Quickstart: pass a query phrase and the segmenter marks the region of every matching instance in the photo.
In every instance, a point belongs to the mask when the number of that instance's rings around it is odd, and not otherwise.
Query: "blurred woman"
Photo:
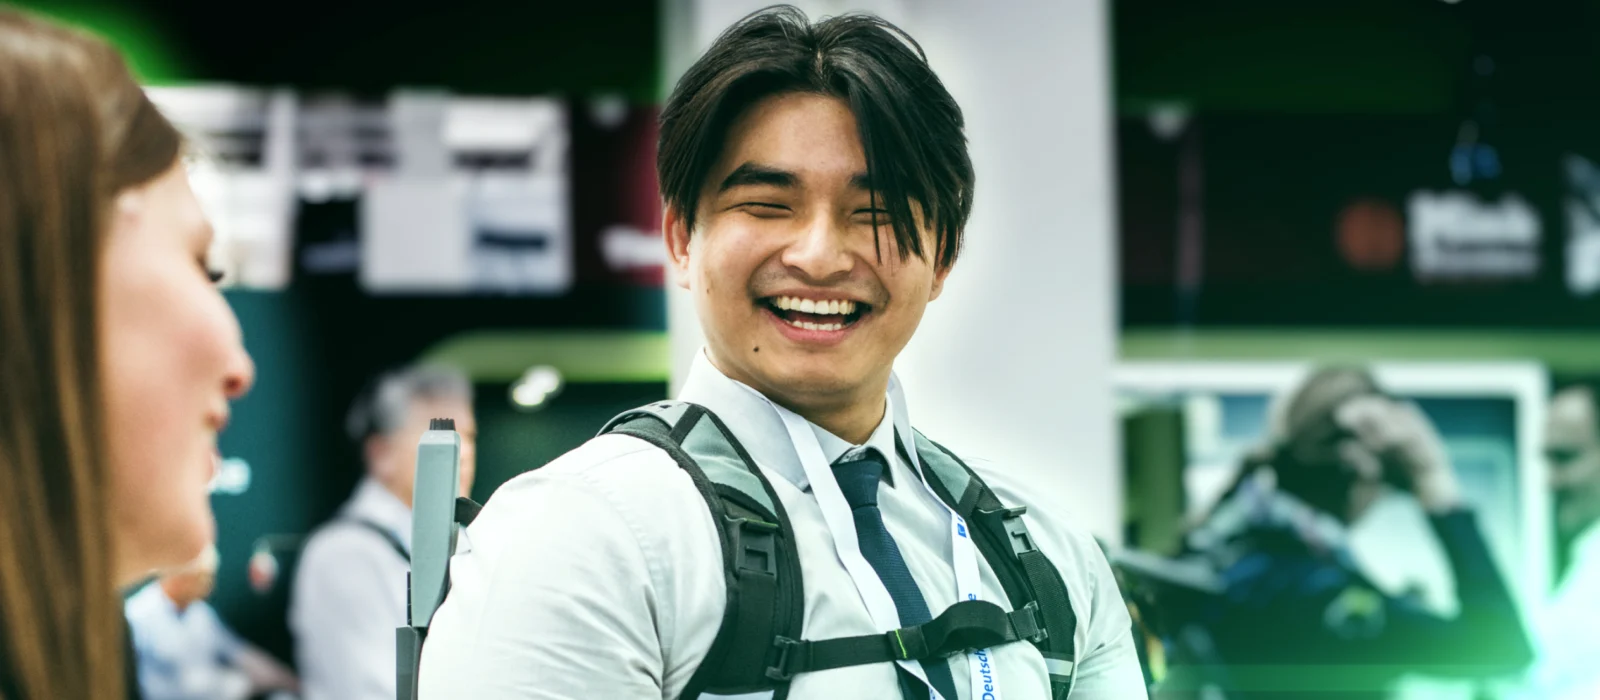
[[[1473,515],[1462,499],[1459,484],[1435,429],[1414,405],[1387,397],[1368,372],[1359,369],[1331,368],[1313,374],[1279,412],[1273,439],[1246,462],[1235,485],[1187,540],[1191,551],[1208,560],[1218,574],[1221,594],[1205,607],[1200,624],[1207,631],[1206,652],[1221,668],[1219,684],[1229,690],[1228,698],[1381,698],[1396,678],[1407,673],[1486,679],[1525,666],[1532,655],[1520,618]],[[1345,541],[1348,526],[1361,518],[1390,486],[1416,497],[1445,553],[1455,581],[1460,612],[1452,616],[1436,615],[1409,599],[1384,594],[1352,558]]]
[[[0,7],[0,698],[38,700],[122,698],[125,693],[124,632],[118,590],[155,570],[194,559],[215,535],[207,488],[217,463],[216,437],[229,418],[229,401],[242,395],[253,381],[253,366],[242,347],[238,324],[205,264],[212,233],[185,179],[179,133],[150,103],[115,51],[103,41]]]

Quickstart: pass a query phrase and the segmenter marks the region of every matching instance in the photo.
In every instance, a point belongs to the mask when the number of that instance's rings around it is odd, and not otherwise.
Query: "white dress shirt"
[[[1524,697],[1542,700],[1600,700],[1600,663],[1596,663],[1596,651],[1600,646],[1595,640],[1596,630],[1600,630],[1600,522],[1589,527],[1574,543],[1573,557],[1567,573],[1544,608],[1535,616],[1533,628],[1537,653],[1536,662],[1530,674],[1531,687]]]
[[[421,699],[498,699],[677,698],[708,652],[721,622],[726,602],[721,546],[706,504],[691,481],[666,453],[630,436],[606,435],[502,486],[461,539],[451,569],[453,589],[433,620],[419,673]],[[723,420],[771,482],[792,523],[804,580],[803,637],[810,640],[880,633],[842,563],[781,419],[761,398],[719,372],[701,353],[679,398],[708,408]],[[1146,697],[1125,606],[1101,550],[1089,536],[1065,524],[1057,513],[1029,511],[1025,518],[1038,546],[1060,569],[1079,620],[1075,641],[1080,663],[1072,697],[1081,700],[1126,700]],[[957,601],[947,511],[918,481],[919,475],[896,455],[878,497],[886,524],[935,616]],[[883,663],[801,674],[791,682],[791,699],[899,698],[895,666]],[[1048,700],[1051,691],[1043,658],[1031,644],[1012,643],[991,650],[1006,700]],[[968,461],[1005,503],[1026,504],[1029,500],[992,467]],[[981,597],[1010,607],[991,567],[980,556]],[[893,456],[894,415],[887,415],[867,444]],[[853,446],[812,425],[830,462]],[[967,663],[949,663],[961,700],[970,700]]]
[[[156,581],[141,589],[126,601],[125,610],[134,644],[138,679],[143,696],[148,700],[242,700],[251,694],[252,684],[248,675],[234,665],[234,659],[244,648],[244,644],[229,630],[206,602],[197,601],[180,610]]]
[[[390,531],[409,551],[411,531],[411,510],[374,480],[364,479],[334,520],[318,529],[302,550],[292,591],[289,620],[294,637],[304,700],[394,700],[396,691],[396,629],[406,624],[406,585],[409,563],[380,535],[351,521],[364,520]]]

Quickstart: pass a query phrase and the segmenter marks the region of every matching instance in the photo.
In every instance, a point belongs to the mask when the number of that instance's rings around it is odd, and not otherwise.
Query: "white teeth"
[[[838,331],[844,328],[844,323],[820,324],[802,321],[785,321],[789,324],[798,328],[817,331]]]
[[[772,304],[781,310],[824,315],[849,315],[856,312],[856,302],[849,300],[816,300],[785,296],[774,298]]]

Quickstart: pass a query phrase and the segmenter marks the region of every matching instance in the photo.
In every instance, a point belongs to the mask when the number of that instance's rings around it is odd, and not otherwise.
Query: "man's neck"
[[[876,401],[866,400],[852,402],[835,407],[823,407],[785,406],[812,423],[853,445],[865,444],[880,424],[885,416],[886,403],[883,392],[878,392]]]
[[[408,509],[413,508],[413,493],[410,489],[405,488],[391,480],[378,479],[374,476],[374,480],[386,491],[392,495],[397,499]]]
[[[886,414],[887,375],[880,381],[869,381],[870,388],[859,388],[848,393],[823,397],[815,396],[793,396],[762,384],[753,377],[744,377],[724,369],[713,353],[708,352],[706,356],[722,375],[746,385],[765,396],[771,401],[804,418],[813,424],[854,445],[864,444],[880,424]]]

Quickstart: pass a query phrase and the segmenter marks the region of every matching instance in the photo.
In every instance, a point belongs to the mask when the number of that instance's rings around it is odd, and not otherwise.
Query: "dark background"
[[[1563,154],[1600,155],[1600,106],[1591,89],[1600,79],[1600,6],[1592,2],[1503,2],[1414,0],[1296,3],[1245,1],[1191,4],[1159,0],[1113,2],[1116,79],[1123,327],[1298,327],[1586,328],[1594,325],[1600,302],[1574,298],[1565,288],[1562,158]],[[1541,273],[1532,280],[1507,283],[1418,283],[1410,274],[1408,256],[1389,270],[1359,271],[1341,258],[1334,235],[1342,208],[1358,199],[1387,203],[1403,214],[1410,191],[1468,190],[1488,202],[1515,191],[1536,208],[1542,220]],[[1203,239],[1198,290],[1178,282],[1178,228],[1182,160],[1197,162]],[[1470,120],[1500,155],[1501,175],[1459,188],[1452,184],[1447,160],[1462,123]],[[1148,125],[1154,105],[1182,103],[1192,118],[1183,137],[1163,141]]]

